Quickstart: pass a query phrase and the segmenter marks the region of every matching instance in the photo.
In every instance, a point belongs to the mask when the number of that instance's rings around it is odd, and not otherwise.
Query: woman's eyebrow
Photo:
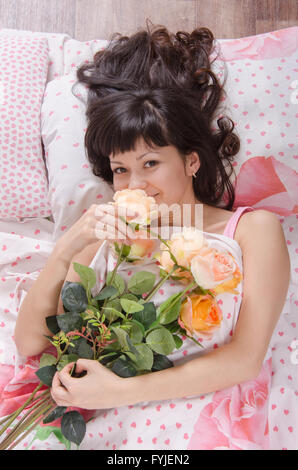
[[[136,160],[139,160],[145,156],[152,153],[158,154],[158,152],[156,151],[151,151],[147,152],[137,157]],[[110,160],[110,163],[122,164],[124,163],[120,161]]]

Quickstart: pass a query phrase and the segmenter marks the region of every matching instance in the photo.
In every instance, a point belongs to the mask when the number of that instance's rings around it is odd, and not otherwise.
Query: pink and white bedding
[[[219,41],[228,73],[226,106],[236,125],[242,144],[235,170],[237,175],[235,208],[245,205],[272,211],[279,217],[284,231],[291,260],[291,280],[286,301],[267,353],[272,369],[265,369],[260,381],[249,384],[232,398],[228,390],[215,393],[214,400],[195,397],[168,402],[145,404],[102,413],[89,424],[81,449],[177,449],[200,448],[233,448],[298,449],[298,235],[297,119],[298,115],[297,58],[297,27],[247,38]],[[104,47],[105,41],[90,41],[82,44],[66,35],[0,30],[0,37],[14,37],[45,38],[48,42],[48,62],[42,72],[47,72],[47,81],[40,109],[41,114],[40,131],[45,149],[45,162],[48,173],[48,198],[51,216],[49,221],[44,214],[18,217],[12,212],[0,214],[0,415],[4,416],[10,407],[23,400],[32,387],[38,358],[25,358],[18,355],[12,338],[15,322],[22,300],[41,271],[57,240],[92,203],[111,200],[111,189],[101,181],[96,182],[88,165],[84,152],[76,152],[73,128],[83,121],[84,107],[76,108],[76,101],[68,101],[68,108],[63,107],[64,99],[77,99],[70,95],[75,69],[83,60],[90,60],[97,48]],[[45,441],[35,441],[32,446],[37,449],[63,449],[54,436]],[[256,410],[262,401],[262,422],[267,428],[266,439],[259,440]],[[76,169],[86,165],[85,182],[81,182],[82,173],[73,170],[70,162],[75,160]],[[0,142],[0,166],[3,161],[3,143]],[[201,435],[211,436],[218,436],[203,442]],[[22,446],[28,444],[32,439],[32,435]],[[80,145],[83,138],[83,131],[80,135]],[[53,197],[56,190],[59,198]]]

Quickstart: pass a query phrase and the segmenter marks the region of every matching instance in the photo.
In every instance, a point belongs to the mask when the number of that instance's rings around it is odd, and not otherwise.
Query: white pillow
[[[94,175],[87,160],[84,145],[84,137],[87,125],[85,115],[87,94],[87,90],[84,85],[78,84],[74,90],[75,96],[72,92],[72,88],[76,80],[76,74],[72,72],[48,83],[42,104],[41,121],[42,136],[45,148],[45,157],[48,171],[49,183],[49,199],[55,224],[53,236],[53,241],[57,241],[93,203],[105,203],[112,200],[114,192],[111,186],[100,178]],[[79,94],[81,99],[77,98]]]

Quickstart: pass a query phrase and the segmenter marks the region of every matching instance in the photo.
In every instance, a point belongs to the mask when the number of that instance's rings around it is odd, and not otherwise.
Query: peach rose
[[[149,225],[152,219],[156,216],[157,212],[157,207],[155,199],[152,197],[147,195],[145,191],[138,189],[132,190],[127,189],[116,192],[113,197],[115,205],[137,212],[139,214],[135,217],[131,218],[127,218],[127,221],[137,223],[141,225]]]
[[[191,261],[193,257],[197,255],[198,251],[207,244],[202,232],[192,227],[185,227],[181,233],[173,233],[170,241],[167,242],[179,265],[184,267],[190,269]],[[170,256],[167,246],[162,242],[160,246],[161,252],[155,256],[165,271],[170,272],[174,265],[174,263]],[[184,276],[187,280],[181,279],[181,282],[186,283],[193,279],[192,274],[189,272],[177,269],[174,274],[174,275],[179,277]]]
[[[136,238],[132,244],[131,247],[130,256],[133,257],[142,257],[147,256],[152,253],[155,247],[156,241],[156,240],[149,238],[148,239],[148,235],[145,230],[138,230],[140,231],[135,231],[135,234]],[[146,237],[147,234],[147,239]]]
[[[131,249],[128,258],[133,258],[136,260],[131,264],[137,264],[141,263],[144,257],[151,258],[156,249],[156,244],[157,240],[148,237],[147,231],[141,229],[138,231],[134,231],[136,239],[135,238],[131,244],[130,242]],[[117,255],[113,244],[111,247],[112,251]]]
[[[191,271],[195,280],[199,286],[205,289],[214,289],[216,294],[228,291],[234,293],[239,293],[234,290],[242,278],[241,274],[233,256],[229,253],[223,251],[219,251],[213,248],[203,247],[196,256],[191,259]]]
[[[183,328],[191,335],[195,334],[198,335],[206,333],[209,335],[213,330],[219,326],[222,320],[222,312],[214,298],[210,295],[204,295],[190,294],[182,303],[178,322],[182,328]]]

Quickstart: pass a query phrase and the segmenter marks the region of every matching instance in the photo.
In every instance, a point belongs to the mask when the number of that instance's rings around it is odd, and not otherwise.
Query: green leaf
[[[143,304],[143,309],[142,311],[133,313],[133,318],[139,322],[144,326],[145,330],[147,330],[150,326],[156,319],[156,310],[155,306],[153,302],[147,302]]]
[[[128,359],[132,360],[134,363],[136,359],[136,354],[135,354],[130,351],[125,351],[125,354],[124,352],[125,357],[128,357]]]
[[[81,328],[83,324],[82,316],[78,313],[70,312],[68,313],[62,314],[57,317],[57,322],[59,326],[60,329],[65,333],[67,333]]]
[[[62,406],[57,406],[43,421],[44,424],[50,423],[50,422],[54,421],[62,416],[65,412],[67,408],[68,407]]]
[[[115,334],[117,337],[119,343],[122,350],[128,350],[130,349],[127,341],[128,335],[128,333],[121,328],[119,327],[113,327],[112,325],[111,329]]]
[[[35,373],[40,380],[41,382],[50,387],[51,387],[53,378],[56,372],[56,367],[53,365],[49,365],[51,366],[45,366],[37,370]]]
[[[93,359],[93,351],[92,347],[88,344],[86,339],[82,338],[80,339],[84,340],[79,343],[78,350],[77,354],[78,354],[80,358],[89,359]]]
[[[123,310],[128,314],[130,314],[141,311],[144,309],[144,304],[140,304],[137,302],[131,300],[120,298],[120,302]]]
[[[130,353],[131,352],[135,355],[137,355],[138,354],[136,349],[129,336],[127,336],[127,342]],[[123,351],[126,352],[127,352],[127,350]]]
[[[131,246],[130,245],[120,244],[120,247],[119,244],[116,242],[114,242],[114,246],[115,246],[116,253],[120,254],[121,248],[122,245],[122,257],[124,257],[128,256],[131,250]],[[125,219],[123,217],[119,217],[124,221],[125,223]]]
[[[132,364],[126,360],[121,358],[118,358],[114,363],[112,368],[111,370],[116,374],[121,377],[131,377],[135,376],[137,371],[136,370]]]
[[[52,433],[54,434],[59,441],[60,442],[65,445],[66,449],[69,450],[71,449],[71,444],[69,440],[65,439],[61,432],[61,429],[57,427],[49,426],[42,426],[38,425],[35,429],[36,433],[34,438],[26,449],[29,450],[35,440],[38,440],[43,441],[47,440]]]
[[[129,337],[127,332],[122,329],[124,328],[113,327],[112,325],[111,329],[115,334],[116,335],[122,351],[127,351],[131,350]]]
[[[39,426],[35,429],[37,429],[36,436],[35,434],[35,439],[37,439],[41,441],[44,441],[49,438],[50,434],[52,433],[54,428],[50,426]]]
[[[183,342],[181,338],[177,335],[174,335],[172,336],[175,342],[176,348],[177,349],[179,349],[183,344]]]
[[[160,324],[166,325],[176,320],[179,316],[181,308],[181,297],[179,300],[175,302],[173,306],[167,309],[166,310],[165,312],[161,313],[160,320],[159,318]]]
[[[71,411],[64,414],[61,421],[61,431],[65,438],[74,443],[80,445],[85,435],[86,431],[86,424],[81,414],[77,411]]]
[[[88,343],[86,339],[82,337],[72,340],[73,346],[70,345],[68,348],[68,352],[73,355],[78,355],[80,358],[91,359],[93,358],[93,352],[92,348]]]
[[[158,307],[157,312],[158,317],[159,321],[161,324],[165,324],[170,323],[178,318],[180,312],[181,302],[181,298],[182,294],[183,293],[179,292],[172,295]]]
[[[131,246],[129,245],[124,245],[122,249],[122,255],[123,257],[127,257],[129,254],[131,250]]]
[[[57,369],[59,373],[68,363],[75,362],[79,359],[79,355],[75,354],[63,354],[60,359],[58,364],[57,365]]]
[[[171,323],[168,323],[166,327],[172,334],[177,333],[181,334],[185,334],[185,330],[182,330],[177,320]]]
[[[115,298],[117,299],[110,300],[106,302],[106,307],[111,307],[121,312],[121,305],[120,300],[119,298]]]
[[[151,369],[153,365],[154,358],[152,350],[144,343],[140,343],[142,344],[135,344],[135,347],[138,353],[134,360],[133,360],[139,370],[151,370]]]
[[[54,428],[53,431],[53,433],[58,440],[60,442],[65,445],[65,446],[67,450],[71,450],[71,442],[63,436],[62,431],[61,433],[61,428]]]
[[[56,364],[57,358],[51,354],[44,353],[41,357],[40,359],[39,368],[41,368],[47,366]]]
[[[112,272],[108,272],[106,279],[106,285],[110,285],[114,286],[117,290],[118,291],[118,295],[120,295],[124,292],[125,288],[125,283],[123,278],[117,273],[115,274],[113,282],[111,284]]]
[[[111,297],[116,294],[118,294],[118,292],[117,288],[111,285],[104,287],[100,292],[93,300],[103,300]]]
[[[110,322],[111,323],[117,319],[119,318],[126,319],[125,315],[120,311],[119,310],[109,306],[107,306],[103,308],[105,316]],[[120,310],[121,308],[121,303],[120,305]]]
[[[110,352],[100,357],[98,360],[102,365],[106,365],[118,356],[119,356],[119,352]]]
[[[156,354],[154,354],[154,360],[152,368],[153,373],[155,371],[163,370],[168,368],[173,367],[173,363],[164,355]]]
[[[160,354],[168,355],[168,354],[172,353],[175,348],[175,342],[173,338],[171,333],[164,327],[160,327],[155,329],[148,334],[146,338],[146,342],[150,347],[154,351]]]
[[[129,337],[131,340],[133,344],[140,343],[142,342],[144,334],[142,329],[137,323],[131,322],[127,322],[128,325],[130,325]]]
[[[95,273],[93,269],[89,267],[76,262],[73,262],[73,266],[74,270],[78,273],[81,279],[81,281],[86,291],[89,292],[91,288],[95,287],[96,281],[96,277]]]
[[[62,289],[61,294],[63,305],[67,312],[83,312],[87,309],[88,305],[88,299],[84,287],[79,283],[66,281]]]
[[[132,323],[138,326],[142,333],[142,337],[146,336],[145,335],[145,329],[143,324],[133,318],[132,317],[129,321],[129,323]]]
[[[128,283],[128,290],[134,294],[141,294],[151,291],[155,283],[156,275],[153,273],[146,271],[140,271],[136,273],[130,278],[130,279]]]
[[[55,315],[51,316],[46,317],[46,323],[49,330],[49,331],[55,335],[60,331],[60,329],[57,322],[57,316]]]
[[[139,302],[140,300],[141,299],[137,296],[131,293],[123,293],[125,294],[121,295],[121,299],[127,299],[132,301]]]

